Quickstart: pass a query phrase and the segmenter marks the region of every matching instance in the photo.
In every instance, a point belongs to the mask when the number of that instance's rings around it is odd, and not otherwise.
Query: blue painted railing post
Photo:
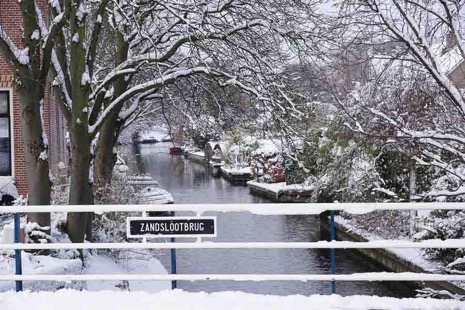
[[[17,212],[14,216],[14,242],[16,243],[20,243],[20,217],[18,213]],[[15,249],[15,274],[17,275],[21,275],[22,273],[22,265],[21,254],[21,250],[17,249]],[[22,281],[15,281],[16,287],[16,292],[22,291],[23,289],[23,285]]]
[[[176,253],[176,249],[170,249],[171,263],[171,274],[177,274],[177,268]],[[177,282],[178,281],[175,280],[171,281],[171,287],[172,289],[176,289],[177,287]],[[170,211],[172,212],[169,212],[169,216],[175,216],[175,212],[174,211]],[[170,238],[171,243],[175,243],[175,238]]]
[[[335,228],[335,211],[331,209],[330,214],[330,238],[332,242],[336,239]],[[336,263],[335,250],[336,249],[332,248],[330,250],[330,258],[331,274],[335,274],[335,267]],[[333,279],[333,281],[331,281],[331,288],[332,294],[336,294],[336,283]]]
[[[171,259],[171,274],[175,274],[177,273],[176,258],[176,249],[170,249]],[[175,280],[174,279],[171,283],[171,287],[172,289],[176,289],[177,287],[177,281]],[[171,242],[173,243],[175,242],[175,238],[171,238]]]

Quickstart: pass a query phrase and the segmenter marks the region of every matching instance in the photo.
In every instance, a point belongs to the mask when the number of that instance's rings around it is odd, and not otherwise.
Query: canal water
[[[175,203],[263,203],[271,201],[250,194],[247,187],[234,185],[221,178],[213,177],[211,171],[202,165],[193,163],[181,156],[169,156],[170,144],[166,143],[140,145],[135,153],[135,167],[141,173],[148,173],[173,195]],[[330,270],[329,250],[319,249],[177,249],[177,271],[181,274],[219,273],[302,274],[328,274]],[[213,239],[203,239],[220,242],[249,241],[293,241],[297,242],[327,240],[328,233],[320,230],[318,216],[259,216],[248,213],[212,213],[203,214],[217,216],[217,223],[218,236]],[[252,293],[282,295],[299,294],[303,295],[322,294],[331,294],[330,282],[308,282],[286,281],[257,282],[213,281],[201,281],[193,282],[183,281],[178,283],[178,288],[188,291],[242,291]],[[358,282],[338,282],[337,293],[341,295],[352,295],[356,294],[401,297],[413,296],[413,292],[400,283]],[[386,271],[379,266],[353,250],[336,250],[336,273],[341,274],[364,272]],[[170,270],[170,259],[168,250],[161,250],[157,253],[166,270]],[[177,242],[189,242],[194,240],[185,239]]]

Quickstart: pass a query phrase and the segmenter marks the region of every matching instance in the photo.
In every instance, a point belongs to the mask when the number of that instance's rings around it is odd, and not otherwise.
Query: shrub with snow
[[[422,220],[426,230],[430,232],[427,236],[427,238],[439,239],[443,240],[450,239],[461,239],[465,238],[465,211],[442,211],[433,211],[429,216]],[[465,249],[453,249],[424,249],[424,251],[428,257],[446,266],[460,259],[464,261],[461,262],[448,267],[465,272],[465,260],[462,259],[465,257]]]
[[[228,142],[226,151],[223,155],[225,163],[225,167],[231,170],[241,170],[246,167],[251,167],[252,155],[253,153],[259,146],[256,139],[252,137],[245,137],[240,134],[235,134]]]

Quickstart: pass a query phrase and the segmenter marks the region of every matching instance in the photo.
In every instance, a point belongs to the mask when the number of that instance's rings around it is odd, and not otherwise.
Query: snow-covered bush
[[[284,156],[283,160],[284,166],[285,179],[287,185],[296,184],[301,184],[308,180],[307,175],[307,171],[304,167],[302,163],[298,160],[294,154]]]
[[[95,204],[138,204],[143,202],[144,198],[141,193],[135,190],[132,186],[128,185],[128,176],[126,172],[122,173],[117,168],[113,174],[111,181],[105,188],[95,188]],[[93,224],[94,238],[99,241],[107,241],[111,240],[113,242],[126,240],[126,217],[130,215],[128,212],[106,212],[101,214],[95,214]],[[68,204],[69,179],[63,178],[56,178],[63,181],[56,181],[52,188],[52,204],[57,205],[64,205]],[[66,222],[66,216],[56,217],[56,221],[51,228],[61,234],[64,234]],[[30,226],[30,235],[36,234],[40,234],[40,229],[37,227]],[[124,163],[123,159],[119,159],[119,162]],[[125,165],[118,165],[126,167]]]
[[[351,224],[363,231],[380,237],[384,239],[397,239],[409,236],[410,221],[411,217],[409,211],[399,210],[391,210],[387,211],[376,211],[361,215],[352,215],[345,213],[342,214],[344,218],[351,220]]]
[[[119,173],[117,172],[113,174],[111,181],[108,185],[103,188],[97,188],[95,191],[95,204],[137,204],[140,199],[139,195],[135,189],[127,184],[128,180],[128,176],[124,173]]]
[[[364,122],[354,124],[354,119],[347,115],[346,111],[340,111],[331,121],[328,127],[314,128],[307,132],[302,154],[298,156],[299,163],[302,168],[298,171],[306,177],[308,182],[315,185],[315,201],[368,202],[408,201],[411,197],[410,181],[412,170],[415,187],[415,198],[431,189],[438,174],[438,169],[427,165],[421,165],[414,161],[415,156],[420,156],[422,151],[417,145],[401,140],[389,139],[389,128],[384,124],[379,124],[371,117],[361,118]],[[367,125],[375,133],[384,132],[387,136],[376,136],[362,132],[361,126]],[[351,94],[354,98],[350,99],[357,101],[355,94]],[[353,109],[362,109],[355,104]]]
[[[373,145],[371,140],[357,136],[342,126],[336,125],[333,127],[310,130],[304,142],[303,152],[298,157],[300,168],[297,172],[303,175],[307,182],[315,186],[315,194],[312,199],[319,202],[329,202],[336,201],[347,202],[356,201],[360,202],[382,200],[387,197],[376,197],[378,196],[384,196],[372,191],[379,179],[379,173],[376,171],[375,158],[371,149]]]
[[[283,154],[274,154],[270,156],[261,153],[255,155],[252,162],[253,170],[253,178],[258,180],[259,182],[270,183],[276,183],[285,181],[285,162]]]
[[[133,186],[128,185],[128,177],[126,173],[114,173],[111,182],[104,188],[97,189],[95,194],[96,204],[138,204],[143,203],[144,199],[140,192],[136,191]],[[136,214],[129,212],[105,212],[100,214],[96,214],[93,223],[94,238],[100,242],[120,242],[126,240],[126,218],[131,215],[140,216],[140,212]]]
[[[69,201],[69,190],[70,182],[67,176],[66,175],[66,171],[64,170],[60,170],[59,173],[52,186],[51,193],[51,204],[54,205],[67,205]]]
[[[423,234],[427,239],[431,238],[444,240],[449,239],[461,239],[465,238],[465,211],[446,211],[440,210],[431,212],[431,214],[423,219],[422,227],[426,230],[423,231],[428,233]],[[424,251],[428,256],[428,257],[444,265],[457,270],[465,271],[465,249],[454,249],[456,248],[448,249],[424,249]]]
[[[232,168],[240,168],[247,167],[251,165],[252,158],[254,151],[258,149],[259,145],[257,139],[250,137],[244,137],[240,135],[235,135],[229,142],[228,148],[226,152],[225,161],[226,165]]]

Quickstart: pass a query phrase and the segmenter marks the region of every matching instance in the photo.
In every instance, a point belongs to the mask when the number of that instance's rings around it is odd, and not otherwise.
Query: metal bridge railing
[[[115,205],[45,206],[11,206],[1,208],[0,213],[14,213],[16,218],[15,225],[19,233],[19,214],[30,212],[127,212],[133,211],[152,212],[172,211],[177,212],[194,212],[199,216],[206,212],[248,212],[258,215],[317,215],[326,211],[344,211],[354,214],[363,214],[375,211],[386,210],[465,210],[465,203],[320,203],[318,204],[221,204],[213,205],[209,204],[155,205]],[[17,258],[22,250],[53,249],[203,249],[377,249],[400,248],[465,248],[465,239],[438,240],[434,239],[417,242],[402,240],[379,240],[363,242],[336,241],[294,242],[202,242],[199,238],[197,242],[175,243],[152,242],[147,243],[70,243],[24,244],[20,243],[10,244],[0,244],[0,250],[15,250]],[[149,274],[59,274],[50,275],[22,274],[19,265],[15,275],[0,275],[0,281],[16,281],[17,285],[24,281],[122,280],[151,280],[174,281],[184,280],[188,281],[209,280],[258,281],[333,281],[385,281],[465,281],[465,274],[449,274],[373,272],[369,273],[339,274],[189,274],[171,274],[167,275]]]

